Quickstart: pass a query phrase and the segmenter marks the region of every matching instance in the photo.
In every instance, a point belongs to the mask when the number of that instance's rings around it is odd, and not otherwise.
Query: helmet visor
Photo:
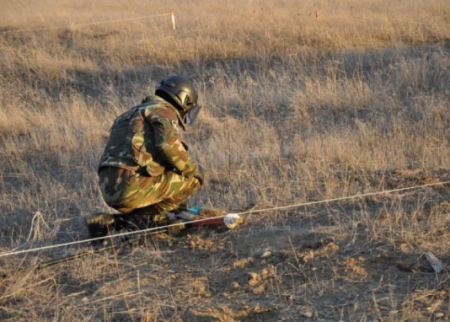
[[[183,120],[185,124],[191,126],[196,120],[200,112],[201,108],[201,106],[200,105],[196,105],[193,107],[184,115]]]

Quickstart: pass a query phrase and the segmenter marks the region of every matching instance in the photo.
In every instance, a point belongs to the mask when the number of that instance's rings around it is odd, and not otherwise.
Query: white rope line
[[[291,208],[304,206],[308,206],[318,204],[331,202],[348,200],[352,199],[361,198],[383,194],[387,194],[395,192],[400,192],[428,187],[438,185],[450,184],[450,181],[442,181],[444,182],[431,183],[418,186],[414,186],[389,190],[385,190],[377,192],[361,194],[345,197],[335,198],[323,200],[309,202],[298,204],[282,206],[271,208],[269,209],[253,210],[237,213],[239,215],[243,215],[253,213],[257,213],[264,212],[270,210],[278,210]]]
[[[138,20],[146,19],[155,17],[168,16],[173,14],[171,13],[165,13],[163,14],[154,15],[148,16],[143,16],[139,17],[122,19],[116,20],[102,21],[89,23],[77,24],[66,26],[45,27],[41,28],[30,29],[12,30],[8,31],[8,30],[2,32],[5,33],[16,33],[23,32],[40,31],[56,29],[60,29],[77,27],[84,26],[96,25],[108,23],[114,23],[127,21]]]
[[[135,231],[120,233],[108,236],[82,240],[47,246],[32,249],[17,251],[12,251],[0,254],[0,258],[3,257],[20,254],[33,252],[41,250],[45,250],[74,245],[95,241],[138,234],[145,234],[146,232],[159,231],[163,231],[168,228],[182,225],[191,224],[208,220],[220,219],[225,217],[225,215],[207,218],[206,218],[178,223],[164,226]],[[236,213],[238,215],[244,215],[269,211],[286,209],[325,203],[355,199],[384,194],[388,194],[396,192],[400,192],[424,188],[439,185],[450,184],[450,181],[444,181],[442,182],[432,183],[423,185],[387,190],[344,197],[328,199],[322,200],[275,207],[256,210],[252,210]]]

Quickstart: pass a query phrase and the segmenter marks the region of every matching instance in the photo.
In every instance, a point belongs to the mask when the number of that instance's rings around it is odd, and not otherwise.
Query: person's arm
[[[156,149],[165,159],[173,167],[184,176],[188,177],[201,175],[199,168],[193,159],[189,155],[180,138],[180,129],[177,113],[169,108],[160,108],[155,111],[146,117],[153,129]],[[197,178],[201,181],[204,179]]]

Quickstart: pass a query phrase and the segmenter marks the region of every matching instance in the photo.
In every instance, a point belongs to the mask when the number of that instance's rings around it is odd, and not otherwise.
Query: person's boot
[[[125,224],[124,228],[127,230],[132,231],[136,231],[143,230],[151,228],[156,227],[156,226],[153,220],[153,216],[149,215],[141,214],[136,215],[133,213],[131,213],[126,215],[126,220],[124,220]]]
[[[118,223],[122,221],[121,215],[117,214],[97,213],[85,218],[85,222],[86,224],[91,238],[96,238],[103,237],[107,235],[110,230],[115,230]]]
[[[187,209],[187,205],[184,203],[175,210],[168,213],[160,208],[157,204],[142,208],[136,209],[131,212],[124,215],[122,220],[126,222],[126,229],[138,231],[139,230],[144,230],[158,227],[169,226],[167,229],[167,233],[172,236],[177,235],[186,228],[181,218],[177,218],[176,213],[179,214]]]
[[[133,223],[135,226],[135,230],[142,230],[152,228],[168,226],[167,229],[167,234],[173,236],[177,235],[186,228],[182,220],[176,217],[175,212],[170,212],[168,213],[156,205],[152,205],[144,208],[137,209],[130,213],[133,218]],[[185,204],[176,210],[179,213],[188,208]]]
[[[165,212],[156,205],[152,205],[144,208],[135,209],[126,216],[130,216],[130,223],[129,225],[131,229],[138,230],[143,230],[160,226],[166,225],[168,221],[167,222],[167,217]]]

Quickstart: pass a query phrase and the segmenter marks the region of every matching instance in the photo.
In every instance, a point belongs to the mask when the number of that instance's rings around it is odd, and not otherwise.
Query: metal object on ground
[[[233,213],[228,213],[230,214],[225,215],[224,219],[224,223],[229,229],[233,229],[243,223],[243,218],[241,217],[237,214]]]
[[[237,214],[233,213],[225,214],[224,210],[216,209],[202,209],[197,217],[194,215],[186,216],[186,219],[191,217],[195,222],[189,224],[189,225],[196,226],[219,225],[225,225],[228,229],[233,229],[243,223],[243,218]]]

